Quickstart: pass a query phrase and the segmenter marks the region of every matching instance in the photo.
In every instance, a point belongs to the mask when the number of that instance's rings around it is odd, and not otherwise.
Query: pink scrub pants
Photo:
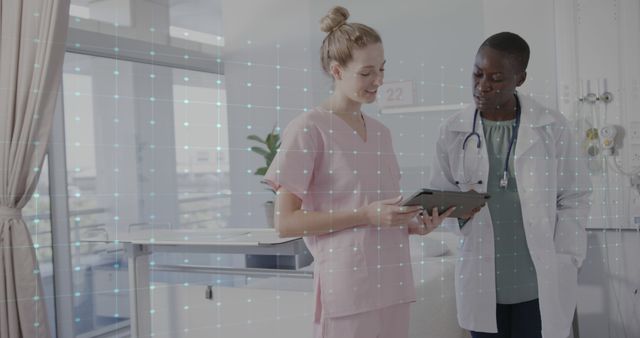
[[[410,307],[410,302],[386,307],[381,309],[359,313],[347,316],[328,318],[321,316],[320,321],[314,323],[314,338],[407,338],[409,333]]]

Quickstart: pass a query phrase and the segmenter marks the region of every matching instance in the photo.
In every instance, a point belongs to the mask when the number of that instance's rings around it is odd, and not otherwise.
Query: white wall
[[[310,60],[308,23],[309,19],[309,2],[296,0],[258,1],[246,0],[223,0],[225,48],[224,53],[228,109],[232,199],[232,216],[229,224],[238,227],[262,227],[267,225],[262,203],[274,197],[260,182],[261,178],[252,173],[259,167],[264,166],[264,159],[246,149],[257,144],[246,139],[247,135],[254,134],[264,138],[277,123],[283,126],[310,104],[310,83],[309,76]]]
[[[586,123],[600,127],[606,123],[628,128],[632,122],[640,122],[637,108],[640,103],[640,89],[638,85],[640,74],[640,34],[640,3],[634,0],[606,1],[583,0],[568,2],[557,0],[556,5],[556,31],[558,39],[558,78],[561,109],[570,117]],[[637,260],[640,255],[640,233],[632,222],[633,216],[640,214],[638,193],[631,188],[628,177],[615,173],[609,166],[591,166],[594,189],[590,226],[611,230],[590,230],[588,242],[588,255],[579,276],[579,295],[578,308],[581,337],[640,337],[640,269]],[[576,98],[589,92],[601,94],[606,90],[612,92],[614,99],[611,104],[578,104]],[[618,159],[627,171],[631,171],[630,154],[635,146],[629,141],[628,136],[619,144]],[[603,162],[601,157],[594,159],[593,163]],[[577,135],[584,138],[584,128]]]
[[[531,95],[542,103],[555,109],[557,108],[556,91],[556,60],[554,0],[484,0],[484,29],[485,37],[503,31],[510,31],[520,35],[527,41],[532,51],[525,84],[520,88],[521,92],[527,95]]]

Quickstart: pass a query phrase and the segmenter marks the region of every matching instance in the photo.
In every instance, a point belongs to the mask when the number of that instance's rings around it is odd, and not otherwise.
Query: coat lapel
[[[536,144],[540,141],[540,129],[554,121],[553,117],[546,108],[542,107],[527,97],[517,94],[521,104],[521,120],[518,132],[515,152],[514,157],[516,162],[520,162],[532,146]]]

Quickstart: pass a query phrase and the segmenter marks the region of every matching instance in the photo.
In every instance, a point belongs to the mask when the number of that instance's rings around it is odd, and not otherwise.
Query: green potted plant
[[[281,143],[279,134],[274,127],[270,133],[263,139],[255,135],[250,135],[246,138],[259,143],[263,146],[255,146],[251,147],[251,151],[260,155],[265,159],[265,166],[257,168],[254,174],[260,176],[264,176],[276,155]],[[264,207],[269,227],[274,227],[274,200],[265,202]],[[268,188],[275,196],[275,191],[270,187]],[[263,180],[261,183],[265,183]]]

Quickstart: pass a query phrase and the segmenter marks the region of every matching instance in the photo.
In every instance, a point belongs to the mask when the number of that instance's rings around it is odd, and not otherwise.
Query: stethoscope
[[[499,183],[500,188],[505,189],[508,187],[509,170],[509,160],[512,149],[517,139],[517,135],[520,123],[521,111],[520,102],[516,94],[515,96],[516,102],[516,116],[509,145],[507,154],[504,165],[503,175]],[[479,114],[478,108],[474,113],[472,130],[465,138],[462,145],[463,155],[462,162],[463,176],[466,181],[461,183],[467,184],[471,183],[471,179],[467,179],[466,160],[467,156],[466,151],[467,143],[471,138],[476,138],[477,157],[479,156],[481,148],[481,136],[476,130],[477,119]],[[477,171],[478,164],[476,160],[476,165],[474,171]],[[476,184],[482,184],[482,180],[478,180]],[[460,185],[461,181],[455,181],[456,185]]]

